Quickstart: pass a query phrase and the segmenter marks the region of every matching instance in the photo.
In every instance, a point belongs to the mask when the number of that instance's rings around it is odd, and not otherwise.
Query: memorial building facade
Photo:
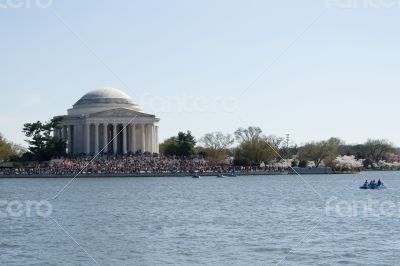
[[[67,154],[72,155],[79,155],[83,154],[90,155],[101,153],[125,154],[130,153],[142,152],[159,153],[158,133],[159,129],[158,123],[160,119],[154,115],[145,113],[138,106],[126,93],[114,88],[102,88],[88,92],[75,103],[72,108],[67,110],[67,115],[62,116],[62,121],[59,126],[54,132],[55,136],[59,137],[66,141],[67,145]]]

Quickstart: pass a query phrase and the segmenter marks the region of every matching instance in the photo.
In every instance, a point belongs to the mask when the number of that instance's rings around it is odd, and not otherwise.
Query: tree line
[[[334,160],[339,156],[353,156],[357,160],[362,160],[365,168],[375,167],[383,160],[396,160],[400,162],[400,156],[390,141],[379,139],[371,139],[362,144],[350,145],[338,138],[333,137],[327,140],[319,141],[311,141],[299,146],[291,143],[283,137],[272,135],[265,135],[259,127],[251,126],[246,128],[239,128],[232,134],[225,134],[219,131],[208,133],[197,140],[190,131],[180,132],[175,136],[170,137],[160,144],[160,153],[166,156],[200,156],[213,163],[232,163],[239,166],[257,166],[261,164],[269,164],[291,159],[291,166],[306,167],[311,160],[316,168],[323,164],[327,166],[333,166]],[[27,161],[32,160],[45,161],[55,157],[65,156],[66,142],[54,136],[54,130],[61,121],[61,118],[56,118],[46,122],[36,121],[38,122],[24,124],[23,132],[27,138],[26,140],[29,146],[27,150],[18,145],[10,142],[0,135],[0,161]]]
[[[393,160],[393,156],[398,153],[394,146],[389,141],[381,139],[370,139],[362,144],[352,145],[346,144],[343,140],[333,137],[327,140],[319,141],[311,141],[299,146],[289,143],[289,140],[275,135],[265,135],[259,127],[251,126],[247,128],[239,128],[232,134],[225,134],[221,132],[217,132],[207,133],[197,141],[189,130],[187,133],[179,132],[178,136],[169,138],[160,144],[160,152],[165,155],[174,156],[184,156],[199,155],[214,163],[223,163],[233,159],[234,164],[240,166],[257,166],[261,164],[268,164],[288,159],[291,159],[291,166],[307,167],[310,160],[316,168],[323,164],[326,166],[333,166],[335,159],[339,156],[354,156],[354,160],[362,160],[365,168],[373,168],[384,160]]]

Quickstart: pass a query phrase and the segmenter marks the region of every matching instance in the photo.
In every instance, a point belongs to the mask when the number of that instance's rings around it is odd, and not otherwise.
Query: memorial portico
[[[142,152],[159,153],[158,135],[159,127],[158,125],[159,119],[153,115],[144,113],[137,105],[132,102],[131,98],[122,91],[112,88],[104,88],[92,91],[86,94],[68,110],[68,115],[64,116],[60,125],[56,130],[55,134],[64,139],[67,143],[67,153],[71,155],[107,153],[120,154]]]

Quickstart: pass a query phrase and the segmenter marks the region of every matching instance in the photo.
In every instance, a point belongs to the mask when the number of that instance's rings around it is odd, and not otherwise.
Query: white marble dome
[[[142,111],[137,104],[134,103],[129,95],[122,91],[118,89],[109,87],[104,87],[106,88],[101,88],[90,91],[81,97],[73,106],[73,108],[68,110],[68,115],[84,115],[92,113],[111,109],[120,108],[124,108],[140,112]]]
[[[85,104],[108,103],[133,103],[131,97],[124,92],[120,90],[113,88],[107,87],[109,88],[101,88],[93,90],[87,93],[78,100],[74,105]]]

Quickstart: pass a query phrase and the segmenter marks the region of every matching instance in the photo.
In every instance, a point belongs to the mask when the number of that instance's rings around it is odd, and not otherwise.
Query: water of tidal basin
[[[373,200],[399,202],[400,172],[370,172],[353,175],[316,175],[302,177],[319,193],[323,200],[299,177],[287,176],[227,177],[223,179],[208,177],[197,179],[177,177],[173,178],[80,178],[53,203],[54,209],[52,216],[100,265],[274,265],[280,262],[285,265],[396,265],[400,259],[400,231],[398,214],[394,217],[366,215],[349,218],[327,216],[325,210],[326,200],[333,196],[348,201]],[[49,218],[0,218],[0,265],[90,265],[94,263],[82,249]],[[35,179],[0,179],[0,199],[11,200],[36,200],[52,198],[68,179],[39,178]],[[366,191],[358,188],[365,178],[374,179],[382,177],[389,189],[377,191]]]

